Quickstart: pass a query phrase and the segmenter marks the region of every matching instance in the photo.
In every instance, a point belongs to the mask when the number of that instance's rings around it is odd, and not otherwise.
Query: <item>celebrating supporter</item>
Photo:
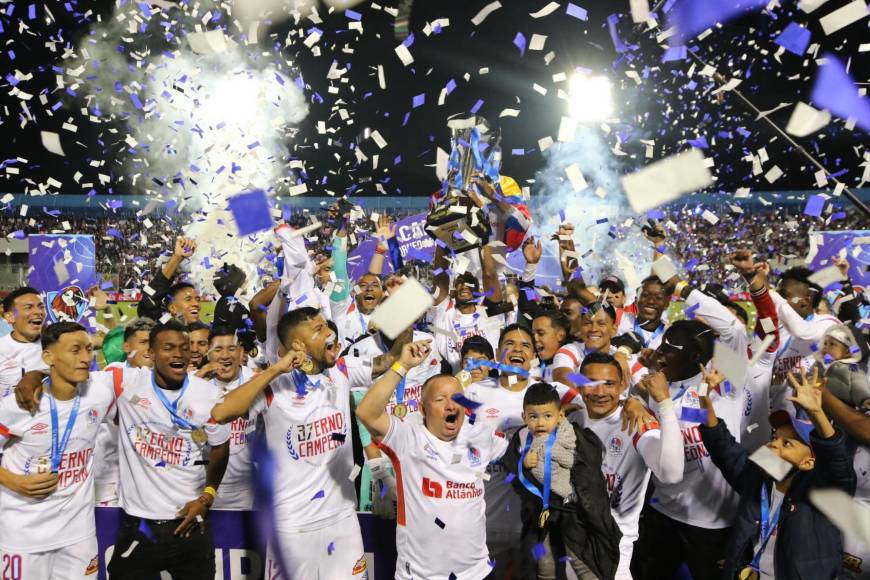
[[[261,415],[264,421],[266,441],[276,461],[276,495],[274,500],[277,544],[270,542],[266,566],[267,577],[368,577],[366,560],[355,510],[356,500],[354,486],[350,476],[354,465],[350,436],[350,384],[343,362],[338,361],[335,346],[339,339],[317,308],[305,306],[283,314],[277,326],[277,335],[285,354],[274,364],[230,392],[212,410],[212,417],[220,423],[229,423],[245,416]]]
[[[187,332],[190,338],[190,370],[195,371],[199,370],[208,361],[209,341],[209,336],[210,330],[207,325],[199,321],[187,324]]]
[[[60,322],[49,326],[42,333],[42,357],[49,370],[44,396],[33,414],[18,408],[15,397],[5,397],[0,403],[0,447],[3,451],[0,473],[0,511],[3,521],[0,531],[0,553],[6,566],[12,561],[17,561],[15,577],[65,580],[96,575],[98,567],[98,551],[94,511],[94,478],[92,474],[97,436],[102,423],[113,418],[115,393],[112,373],[89,373],[94,350],[85,328],[73,322]]]
[[[532,329],[535,342],[535,347],[539,362],[539,372],[544,382],[551,382],[554,378],[553,372],[554,358],[567,343],[570,335],[570,324],[566,317],[557,309],[540,313],[532,322]]]
[[[833,427],[823,411],[817,368],[809,379],[802,370],[799,379],[789,372],[789,379],[796,395],[788,399],[806,413],[812,423],[798,419],[784,410],[776,410],[769,419],[774,434],[767,446],[773,456],[788,467],[784,475],[772,475],[764,464],[758,465],[752,462],[746,449],[742,448],[719,419],[709,395],[700,397],[708,415],[700,431],[713,462],[729,483],[740,495],[733,532],[726,547],[722,577],[767,578],[787,579],[808,577],[833,579],[841,574],[843,547],[841,533],[810,501],[812,490],[835,488],[852,495],[855,491],[856,480],[844,435]],[[716,381],[708,381],[712,390]]]
[[[20,287],[6,295],[3,301],[3,317],[12,327],[12,332],[0,338],[0,398],[6,397],[21,378],[24,373],[33,370],[48,370],[42,356],[42,348],[39,341],[46,315],[46,310],[43,298],[35,289],[28,287]]]
[[[398,484],[396,577],[404,579],[446,577],[481,579],[491,574],[491,565],[487,556],[484,492],[481,477],[489,462],[500,457],[505,449],[507,441],[484,424],[466,422],[463,407],[456,401],[463,390],[458,380],[449,375],[434,375],[424,384],[421,399],[422,423],[403,420],[386,412],[385,408],[393,392],[409,370],[428,358],[430,347],[425,343],[410,343],[404,346],[399,361],[373,385],[358,407],[356,414],[374,436],[381,441],[380,446],[390,459],[396,471]]]
[[[166,310],[166,302],[170,307],[170,313],[175,316],[179,316],[186,324],[199,320],[199,297],[191,284],[173,285],[172,281],[181,263],[195,252],[197,245],[196,241],[189,238],[177,237],[173,252],[166,262],[157,272],[154,277],[143,289],[143,294],[137,309],[139,316],[158,320]]]
[[[539,579],[556,578],[565,561],[579,579],[613,578],[618,562],[621,533],[610,511],[605,481],[601,471],[602,445],[593,433],[568,422],[561,408],[560,398],[555,388],[545,383],[530,385],[523,398],[523,417],[526,427],[515,432],[503,459],[505,466],[515,475],[512,484],[522,496],[522,534],[521,577],[531,577],[530,568],[536,559],[536,574]]]

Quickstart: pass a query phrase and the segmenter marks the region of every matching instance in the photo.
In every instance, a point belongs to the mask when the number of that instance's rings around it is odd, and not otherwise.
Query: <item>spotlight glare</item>
[[[569,86],[569,115],[580,122],[593,121],[599,121],[607,118],[613,113],[613,106],[610,81],[605,76],[590,76],[578,74],[571,78]]]

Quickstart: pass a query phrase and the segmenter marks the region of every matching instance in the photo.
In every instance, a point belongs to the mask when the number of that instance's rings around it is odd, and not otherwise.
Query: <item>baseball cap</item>
[[[602,291],[606,290],[613,293],[625,292],[625,286],[623,282],[618,277],[610,275],[604,278],[599,284],[599,289]]]
[[[769,417],[769,422],[772,428],[776,429],[783,426],[790,425],[794,428],[800,439],[806,444],[811,447],[810,438],[810,434],[814,427],[811,422],[804,419],[800,419],[785,410],[776,410]]]

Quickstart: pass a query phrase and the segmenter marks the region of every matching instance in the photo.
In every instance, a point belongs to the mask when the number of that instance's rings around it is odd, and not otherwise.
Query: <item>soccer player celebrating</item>
[[[176,239],[173,253],[167,261],[155,275],[148,285],[143,288],[143,294],[137,308],[138,317],[146,317],[156,320],[160,319],[168,304],[169,313],[180,318],[187,324],[199,320],[199,297],[192,285],[188,283],[180,283],[173,286],[172,281],[181,263],[195,252],[197,245],[195,240],[188,238],[180,237]]]
[[[269,544],[266,568],[268,578],[340,578],[367,578],[368,574],[361,535],[355,510],[356,495],[351,475],[354,463],[351,441],[350,384],[342,364],[337,366],[336,345],[338,338],[318,309],[306,306],[284,313],[277,325],[277,335],[285,354],[274,364],[230,392],[212,409],[212,416],[218,423],[228,423],[249,414],[261,414],[264,420],[266,442],[275,458],[277,486],[274,501],[277,545]],[[281,561],[289,568],[281,570]]]
[[[3,317],[12,327],[12,332],[0,338],[0,398],[7,396],[25,372],[35,370],[48,371],[42,356],[42,350],[39,340],[46,314],[45,304],[39,292],[29,287],[21,287],[9,293],[3,300]]]
[[[507,441],[482,423],[466,424],[464,410],[456,400],[463,390],[459,381],[451,375],[435,375],[424,384],[421,402],[423,423],[402,420],[386,412],[385,408],[394,390],[408,371],[428,357],[429,345],[409,342],[404,348],[399,361],[375,383],[357,408],[356,414],[374,436],[381,440],[381,447],[390,458],[396,471],[398,483],[397,538],[398,553],[396,578],[458,578],[480,580],[492,572],[487,553],[484,491],[481,479],[488,463],[502,455],[507,445]]]
[[[3,564],[3,576],[13,578],[63,580],[96,576],[98,565],[98,551],[94,513],[94,479],[91,475],[98,432],[101,424],[114,408],[113,376],[109,373],[89,374],[93,353],[90,338],[84,327],[72,322],[60,322],[47,327],[42,334],[43,358],[50,370],[45,392],[34,415],[17,407],[15,397],[7,397],[0,401],[0,448],[3,452],[0,473],[0,512],[4,521],[0,528],[0,552]]]

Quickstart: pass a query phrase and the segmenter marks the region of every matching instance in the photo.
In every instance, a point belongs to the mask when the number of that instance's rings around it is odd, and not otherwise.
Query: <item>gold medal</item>
[[[454,376],[460,383],[463,389],[467,388],[472,382],[472,377],[470,372],[466,370],[462,370]]]
[[[308,357],[301,363],[300,368],[304,373],[310,373],[314,368],[314,364],[312,358]]]
[[[204,445],[208,440],[207,434],[204,429],[202,427],[192,430],[192,438],[194,442],[198,445]]]
[[[396,404],[393,409],[393,414],[398,418],[404,418],[408,412],[408,407],[404,404]]]
[[[738,573],[739,580],[757,580],[760,578],[759,573],[750,566],[747,566]]]
[[[543,529],[545,526],[549,518],[550,514],[549,509],[546,509],[541,512],[539,520],[539,528]]]

